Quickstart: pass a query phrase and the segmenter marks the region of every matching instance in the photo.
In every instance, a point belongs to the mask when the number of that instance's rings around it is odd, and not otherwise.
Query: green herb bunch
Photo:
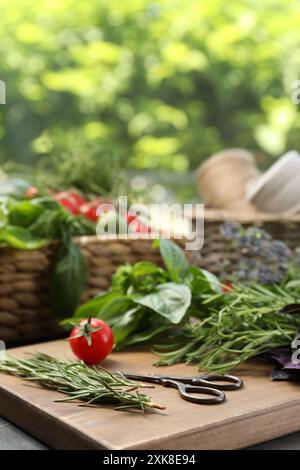
[[[159,341],[163,343],[153,349],[162,357],[156,365],[169,365],[184,361],[188,363],[195,362],[202,368],[217,372],[225,372],[241,362],[278,346],[289,346],[300,324],[300,315],[295,314],[300,310],[300,289],[299,272],[294,272],[294,279],[289,272],[280,284],[265,286],[251,281],[244,285],[236,282],[230,291],[221,284],[216,277],[207,271],[194,266],[190,266],[183,251],[171,241],[160,240],[159,245],[165,269],[152,263],[142,262],[133,265],[125,265],[119,268],[113,278],[110,290],[96,297],[78,309],[72,320],[67,320],[65,324],[76,322],[91,315],[105,320],[112,326],[115,339],[115,347],[123,347],[139,343]]]
[[[86,264],[83,256],[78,246],[74,244],[72,237],[82,235],[93,234],[95,230],[94,224],[82,217],[74,216],[55,200],[48,196],[26,200],[18,200],[8,197],[0,198],[0,244],[23,250],[32,250],[41,248],[53,239],[59,241],[59,246],[57,251],[52,274],[50,289],[50,302],[54,312],[60,317],[66,316],[73,313],[78,304],[82,293],[85,287],[86,277]]]
[[[166,269],[147,261],[137,263],[133,265],[126,264],[118,269],[112,279],[112,287],[105,293],[96,297],[87,303],[79,307],[72,318],[63,322],[66,327],[90,316],[98,317],[110,324],[113,330],[116,347],[123,347],[151,340],[162,335],[166,336],[180,331],[182,324],[188,321],[191,315],[200,316],[198,308],[199,296],[205,293],[214,294],[221,292],[221,286],[216,277],[208,272],[196,267],[190,267],[183,251],[175,244],[167,240],[160,240],[160,250],[165,263]]]
[[[139,391],[144,385],[127,379],[121,373],[117,372],[112,373],[103,368],[89,367],[81,362],[62,361],[45,354],[37,353],[26,359],[22,359],[14,357],[9,357],[4,361],[0,361],[0,372],[11,374],[25,379],[34,381],[45,387],[53,389],[69,396],[56,401],[67,401],[80,400],[86,402],[86,405],[111,403],[117,405],[117,409],[121,409],[136,408],[142,411],[146,408],[151,408],[164,409],[164,407],[154,403],[149,395],[144,394]]]

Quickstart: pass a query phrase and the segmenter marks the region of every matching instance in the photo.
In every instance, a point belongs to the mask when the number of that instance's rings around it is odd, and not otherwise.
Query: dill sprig
[[[51,356],[40,353],[31,355],[26,359],[8,356],[4,361],[0,361],[0,372],[6,373],[20,377],[26,380],[32,380],[47,388],[54,389],[69,396],[55,401],[63,401],[80,400],[86,402],[85,406],[96,404],[110,403],[118,405],[116,409],[121,409],[136,408],[142,411],[147,408],[152,408],[163,409],[165,408],[153,402],[150,396],[140,392],[140,388],[145,387],[145,385],[129,380],[119,372],[111,372],[101,367],[89,367],[81,362],[75,362],[59,360]]]

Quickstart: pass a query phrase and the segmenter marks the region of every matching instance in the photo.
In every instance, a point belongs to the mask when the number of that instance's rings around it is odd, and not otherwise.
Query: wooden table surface
[[[271,382],[269,378],[270,367],[262,364],[246,364],[237,372],[245,381],[245,389],[227,393],[227,400],[223,405],[211,406],[195,405],[181,400],[176,390],[158,387],[150,391],[156,402],[167,405],[167,410],[163,412],[152,412],[142,415],[136,412],[118,412],[110,408],[79,408],[76,403],[53,403],[62,395],[25,382],[17,378],[1,374],[0,385],[0,415],[18,425],[51,447],[57,448],[134,449],[234,449],[248,446],[299,430],[300,400],[299,385],[285,382]],[[103,364],[110,369],[127,370],[134,372],[158,372],[152,365],[154,358],[149,352],[123,352],[114,354]],[[14,350],[12,354],[21,355],[25,352],[39,351],[49,353],[60,357],[71,356],[67,342],[58,341]],[[185,375],[195,374],[196,369],[182,364],[159,371]],[[9,425],[0,423],[0,439],[12,442],[13,438],[9,438],[10,433],[16,432]],[[24,434],[20,434],[21,445],[37,445],[35,441],[27,442]]]

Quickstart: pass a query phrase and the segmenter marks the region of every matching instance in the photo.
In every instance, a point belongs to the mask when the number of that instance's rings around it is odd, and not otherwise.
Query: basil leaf
[[[131,275],[136,278],[143,277],[141,276],[146,276],[156,274],[163,274],[163,270],[160,267],[153,263],[148,261],[142,261],[135,264],[132,269]]]
[[[135,303],[145,306],[162,316],[174,324],[178,324],[182,320],[188,309],[191,303],[191,291],[186,285],[173,283],[171,282],[159,285],[155,292],[143,297],[133,299]]]
[[[132,302],[131,298],[124,296],[119,296],[114,299],[113,299],[103,307],[97,316],[100,318],[105,321],[109,321],[110,319],[124,315],[127,311],[134,307],[134,303]],[[120,321],[119,317],[117,321]]]
[[[140,307],[136,307],[129,310],[125,313],[123,313],[122,317],[117,319],[111,324],[113,331],[114,338],[114,342],[116,346],[124,341],[138,326],[146,311]]]
[[[163,332],[170,329],[170,325],[169,324],[167,325],[163,325],[155,328],[151,327],[145,331],[142,331],[132,335],[125,340],[123,344],[124,348],[126,346],[130,346],[135,344],[142,343],[146,342]]]
[[[40,206],[32,204],[28,201],[24,200],[16,203],[11,203],[9,209],[9,223],[12,225],[23,227],[25,228],[30,226],[41,214],[44,210],[44,208]]]
[[[0,230],[0,242],[4,242],[9,246],[13,248],[24,250],[33,250],[38,249],[45,245],[46,240],[37,237],[30,233],[27,229],[20,227],[8,225],[1,229]]]
[[[168,240],[161,239],[159,243],[160,251],[162,258],[171,278],[175,282],[181,282],[184,278],[187,271],[189,267],[188,261],[182,249],[172,241]]]
[[[217,277],[205,269],[201,269],[197,267],[190,267],[189,272],[192,276],[191,286],[193,297],[197,297],[203,294],[208,293],[222,293],[222,287]]]
[[[117,297],[119,297],[119,293],[111,291],[101,294],[82,305],[77,309],[72,320],[79,320],[87,318],[91,316],[93,317],[97,317],[103,308],[113,300]]]
[[[78,305],[86,285],[87,268],[85,259],[79,247],[75,245],[71,238],[64,242],[63,242],[58,250],[56,257],[50,285],[50,304],[54,313],[60,318],[66,318],[67,316],[71,316]]]

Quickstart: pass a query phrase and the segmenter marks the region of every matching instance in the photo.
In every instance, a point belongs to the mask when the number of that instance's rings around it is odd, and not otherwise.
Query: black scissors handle
[[[166,378],[187,384],[212,388],[224,391],[239,390],[243,385],[243,380],[238,377],[232,375],[212,374],[203,374],[205,375],[193,376],[187,376],[183,377],[177,376],[161,376],[157,375],[152,377],[156,379]]]
[[[182,382],[170,379],[164,379],[160,379],[160,384],[166,387],[177,388],[182,399],[193,403],[209,405],[210,404],[218,404],[224,402],[226,398],[224,392],[211,387],[206,387],[182,383]],[[210,395],[210,398],[205,398],[198,396],[192,394],[203,394]]]

